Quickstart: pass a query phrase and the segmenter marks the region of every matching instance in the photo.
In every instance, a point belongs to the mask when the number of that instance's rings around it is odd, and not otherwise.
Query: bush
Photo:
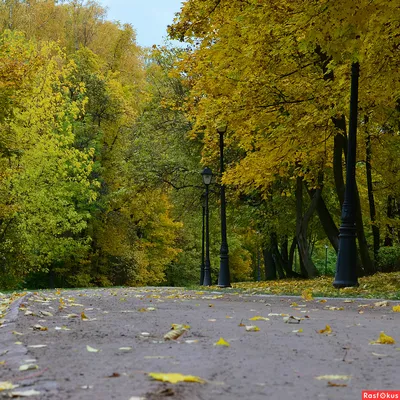
[[[384,272],[391,272],[400,271],[400,246],[395,246],[393,247],[380,247],[378,255],[378,267],[379,271]]]

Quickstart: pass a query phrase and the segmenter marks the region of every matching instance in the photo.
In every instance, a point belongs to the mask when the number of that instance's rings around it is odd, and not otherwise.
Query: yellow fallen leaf
[[[326,299],[322,299],[318,301],[321,303],[325,303],[328,301]]]
[[[85,313],[84,312],[81,312],[81,320],[86,321],[90,319],[85,315]]]
[[[227,316],[224,318],[228,319],[232,319],[234,317],[230,316]]]
[[[387,335],[382,331],[378,339],[374,341],[371,341],[370,344],[395,344],[395,340],[391,337]]]
[[[332,332],[331,327],[328,325],[327,324],[325,328],[318,331],[318,333],[323,334],[331,334]]]
[[[5,360],[1,360],[3,361],[0,361],[0,365],[5,365],[6,361]]]
[[[120,347],[119,350],[124,351],[129,351],[133,348],[131,347]]]
[[[303,328],[302,330],[301,328],[297,330],[294,330],[291,332],[296,333],[302,333],[303,332]]]
[[[309,289],[307,289],[303,291],[301,296],[304,300],[309,301],[313,300],[312,291]]]
[[[96,353],[100,351],[99,349],[96,349],[88,345],[86,347],[88,352],[96,352]]]
[[[400,305],[396,305],[398,306],[393,306],[392,308],[393,312],[400,312]]]
[[[225,346],[229,347],[231,345],[228,342],[221,337],[216,343],[213,344],[216,346]]]
[[[48,329],[49,328],[39,325],[41,324],[35,324],[32,328],[34,329],[32,330],[47,331]]]
[[[373,352],[372,352],[372,355],[379,357],[386,357],[389,356],[385,354],[381,354]]]
[[[259,316],[255,316],[249,319],[249,320],[253,321],[262,320],[268,321],[270,319],[265,317]]]
[[[301,318],[296,317],[292,316],[286,316],[282,318],[285,323],[296,323],[296,324],[300,323],[301,319]]]
[[[199,341],[195,339],[196,340],[185,340],[185,343],[190,344],[198,343]]]
[[[257,326],[253,325],[249,326],[245,326],[246,331],[251,332],[255,332],[260,330]]]
[[[298,307],[298,304],[295,302],[293,302],[293,304],[292,302],[290,306],[293,307]]]
[[[328,306],[326,306],[325,309],[333,311],[338,310],[344,310],[344,307]]]
[[[173,383],[174,384],[180,382],[190,382],[205,383],[205,381],[197,376],[185,375],[178,373],[158,373],[150,372],[148,375],[154,379],[157,380],[165,382]]]
[[[382,301],[374,303],[374,306],[377,307],[385,307],[389,305],[387,304],[389,304],[387,300],[383,301]]]
[[[12,334],[17,335],[21,335],[21,336],[24,334],[16,331],[13,331]]]
[[[164,335],[164,340],[176,340],[188,330],[189,329],[185,327],[189,325],[173,324],[172,325],[172,329]]]
[[[19,371],[24,371],[38,369],[39,367],[35,364],[24,364],[26,365],[22,365],[19,367]]]
[[[0,391],[13,389],[19,386],[20,385],[15,385],[8,381],[4,381],[0,382]]]
[[[351,376],[343,375],[324,375],[316,377],[315,378],[315,379],[320,380],[347,380],[351,378]]]

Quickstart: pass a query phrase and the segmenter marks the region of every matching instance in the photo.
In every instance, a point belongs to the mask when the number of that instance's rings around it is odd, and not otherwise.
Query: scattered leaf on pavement
[[[33,330],[46,331],[48,330],[48,328],[40,325],[41,324],[36,324],[32,326]]]
[[[128,351],[132,350],[132,347],[120,347],[119,350],[124,351]]]
[[[249,332],[255,332],[260,330],[259,327],[255,326],[256,325],[252,325],[250,326],[245,326],[246,331]]]
[[[191,326],[179,324],[172,324],[172,329],[164,335],[164,339],[167,340],[175,340],[178,338],[187,331],[190,327]]]
[[[206,382],[202,379],[196,376],[189,375],[185,375],[178,373],[158,373],[150,372],[148,375],[154,379],[157,380],[165,382],[173,383],[184,382],[193,382],[204,383]]]
[[[286,316],[282,318],[285,323],[294,323],[299,324],[301,320],[302,319],[297,317],[291,316]]]
[[[309,301],[313,300],[312,291],[310,289],[307,289],[303,290],[303,291],[301,296],[304,300]]]
[[[374,303],[375,307],[384,307],[388,306],[389,302],[386,300],[384,301],[382,301]]]
[[[249,319],[249,320],[253,321],[262,320],[268,321],[270,319],[265,317],[259,316],[255,316]]]
[[[24,371],[37,369],[39,368],[38,365],[34,364],[24,364],[19,367],[19,371]]]
[[[339,384],[334,382],[328,381],[327,384],[328,386],[333,387],[347,387],[347,384]]]
[[[370,344],[395,344],[395,340],[390,336],[386,335],[383,331],[379,333],[381,334],[380,335],[378,339],[370,342]]]
[[[400,312],[400,305],[396,305],[398,306],[393,306],[392,308],[393,312]]]
[[[332,332],[331,327],[328,325],[327,324],[325,328],[318,331],[318,333],[323,334],[331,334]]]
[[[230,345],[226,340],[221,337],[216,343],[213,344],[216,346],[225,346],[229,347]]]
[[[320,380],[348,380],[352,377],[351,376],[345,375],[323,375],[315,377],[315,379]]]
[[[99,349],[96,349],[88,345],[86,347],[88,352],[96,352],[96,353],[100,351]]]
[[[40,344],[36,345],[29,345],[26,347],[31,348],[41,348],[46,347],[48,346],[43,344]]]
[[[11,382],[7,381],[1,381],[0,384],[0,391],[13,389],[19,386],[20,385],[15,385]]]

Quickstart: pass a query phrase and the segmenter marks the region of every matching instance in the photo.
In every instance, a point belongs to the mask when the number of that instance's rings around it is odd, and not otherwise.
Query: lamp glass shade
[[[210,184],[212,179],[212,174],[213,176],[211,169],[207,167],[205,167],[201,173],[203,180],[203,181],[205,185],[209,185]]]

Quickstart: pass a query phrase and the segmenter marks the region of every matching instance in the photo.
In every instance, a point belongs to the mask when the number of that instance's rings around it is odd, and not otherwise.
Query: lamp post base
[[[336,288],[353,287],[358,286],[357,271],[356,267],[357,259],[356,232],[355,224],[347,223],[343,223],[340,229],[340,236],[339,234],[340,242],[336,270],[335,279],[332,285]]]

